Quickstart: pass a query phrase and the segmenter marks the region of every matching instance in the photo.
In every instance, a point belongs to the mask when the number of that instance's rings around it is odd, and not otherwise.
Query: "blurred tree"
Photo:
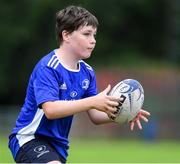
[[[102,57],[103,61],[109,63],[111,60],[113,64],[111,55],[107,55],[108,54],[113,54],[118,61],[123,61],[123,58],[131,58],[134,60],[137,56],[140,57],[151,57],[160,58],[163,56],[163,52],[162,48],[163,44],[163,36],[165,29],[164,22],[165,24],[164,11],[164,4],[162,0],[154,1],[131,0],[122,1],[114,0],[113,3],[108,1],[103,2],[103,9],[99,10],[97,9],[97,15],[100,20],[100,36],[101,34],[100,40],[98,43],[97,51],[98,56],[95,57],[98,58],[100,62]],[[100,7],[102,5],[101,1],[98,1],[99,4],[95,5]],[[105,53],[106,57],[104,58]]]
[[[167,59],[168,59],[174,63],[179,64],[180,62],[180,28],[180,1],[178,0],[174,0],[170,1],[166,0],[166,16],[167,14],[166,26],[165,41],[166,39],[165,50],[167,55]]]
[[[153,1],[149,0],[145,1],[141,0],[113,0],[109,1],[95,0],[69,0],[65,1],[61,0],[28,0],[14,1],[0,0],[0,15],[1,19],[0,26],[0,47],[1,51],[0,60],[0,73],[1,77],[0,84],[0,104],[7,104],[13,103],[18,104],[22,102],[25,95],[25,91],[29,76],[35,64],[40,58],[51,50],[57,47],[54,33],[55,13],[66,6],[71,4],[83,6],[96,15],[99,20],[100,24],[98,31],[96,48],[94,52],[97,55],[89,59],[90,64],[101,66],[107,66],[115,63],[119,65],[125,61],[135,62],[137,58],[141,59],[149,57],[158,60],[169,60],[170,57],[173,62],[180,62],[178,41],[179,33],[179,23],[178,21],[180,16],[179,12],[180,10],[178,6],[180,6],[178,0],[168,1],[161,0]],[[171,18],[173,18],[173,24]],[[165,59],[165,54],[167,54]]]

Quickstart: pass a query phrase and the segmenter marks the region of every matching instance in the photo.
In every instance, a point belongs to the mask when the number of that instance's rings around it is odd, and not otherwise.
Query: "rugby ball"
[[[142,107],[144,100],[144,91],[142,86],[137,80],[131,79],[126,79],[122,81],[121,81],[116,85],[114,86],[110,92],[110,95],[117,96],[119,96],[122,100],[119,101],[119,105],[117,107],[116,117],[115,117],[114,121],[121,124],[122,123],[126,123],[134,119]]]

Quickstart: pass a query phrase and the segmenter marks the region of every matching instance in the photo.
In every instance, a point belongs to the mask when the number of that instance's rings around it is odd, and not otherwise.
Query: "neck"
[[[78,65],[79,59],[76,59],[72,54],[72,53],[67,51],[62,48],[58,48],[56,51],[56,54],[60,61],[63,65],[70,69],[76,70],[78,69]]]

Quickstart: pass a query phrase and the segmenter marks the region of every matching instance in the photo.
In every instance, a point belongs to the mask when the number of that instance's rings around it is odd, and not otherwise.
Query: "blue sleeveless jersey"
[[[66,160],[68,153],[67,151],[69,147],[68,136],[72,122],[73,116],[70,116],[63,118],[51,120],[47,119],[42,109],[41,108],[41,104],[48,101],[67,100],[67,101],[76,100],[92,96],[97,94],[96,80],[93,69],[89,65],[83,61],[79,61],[79,70],[71,70],[62,65],[56,54],[54,50],[40,60],[35,67],[30,77],[26,95],[25,102],[18,117],[16,121],[16,125],[12,131],[9,137],[9,147],[12,153],[14,158],[15,158],[20,147],[37,136],[42,136],[46,138],[55,148],[58,153]]]

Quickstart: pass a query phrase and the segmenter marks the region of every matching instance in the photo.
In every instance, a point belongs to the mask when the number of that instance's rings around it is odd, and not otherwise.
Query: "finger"
[[[134,122],[132,122],[134,121],[130,122],[130,130],[133,131],[134,127]]]
[[[109,93],[111,89],[111,85],[109,84],[105,90],[103,91],[106,95],[107,94]]]
[[[112,113],[117,112],[117,108],[115,107],[109,106],[107,110],[108,110],[108,112]]]
[[[142,114],[139,113],[130,121],[134,122],[138,119],[140,118],[138,117]]]
[[[107,104],[112,107],[115,107],[119,105],[119,103],[114,101],[107,101]]]
[[[137,119],[136,122],[139,129],[141,130],[142,128],[141,121],[140,123],[139,119]]]
[[[115,112],[113,112],[114,115],[115,113],[115,115],[119,113],[119,109],[117,107]]]
[[[108,96],[109,100],[118,102],[121,101],[122,97],[121,99],[119,96]]]
[[[150,112],[146,111],[142,109],[141,108],[140,113],[144,115],[150,116]]]
[[[139,116],[143,121],[148,122],[148,120],[145,116],[141,115]]]
[[[114,121],[116,117],[113,113],[109,112],[107,114],[110,119]]]

